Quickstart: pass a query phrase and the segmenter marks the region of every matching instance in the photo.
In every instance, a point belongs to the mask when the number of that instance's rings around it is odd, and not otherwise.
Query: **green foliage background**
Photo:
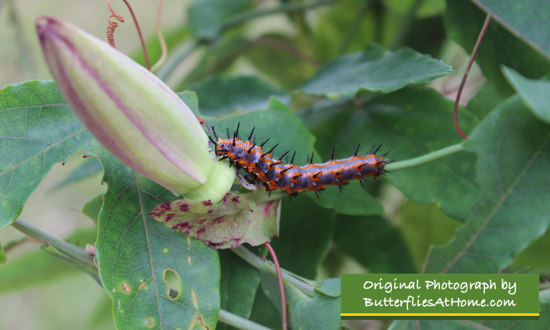
[[[308,192],[291,201],[283,200],[279,239],[272,241],[283,268],[307,279],[304,287],[289,282],[286,287],[291,328],[336,328],[340,326],[338,276],[343,272],[414,273],[467,273],[534,272],[550,276],[550,209],[550,82],[550,5],[547,1],[495,0],[365,0],[271,1],[260,5],[252,1],[197,0],[190,2],[165,1],[172,10],[163,27],[169,48],[168,59],[156,73],[173,86],[189,106],[222,132],[240,122],[244,132],[256,126],[257,138],[280,142],[279,152],[296,149],[298,165],[315,150],[315,161],[325,160],[334,145],[337,157],[347,157],[359,142],[366,151],[374,144],[384,143],[383,151],[391,151],[389,158],[399,162],[458,144],[462,152],[391,173],[377,182],[369,180],[363,189],[357,182],[347,185],[342,194],[332,186],[318,198]],[[187,327],[200,319],[206,326],[230,327],[217,321],[219,308],[272,328],[280,328],[278,290],[269,266],[245,262],[247,256],[214,250],[151,219],[147,211],[173,198],[167,191],[121,164],[101,147],[76,118],[50,80],[23,82],[7,81],[0,94],[0,228],[0,306],[19,303],[18,294],[44,293],[52,301],[69,301],[62,314],[79,316],[75,324],[60,317],[48,324],[9,321],[12,308],[0,307],[0,327],[33,328],[35,324],[53,328],[126,328]],[[46,214],[31,192],[43,192],[46,182],[52,195],[75,189],[91,202],[78,206],[92,221],[80,221],[79,214],[64,220],[72,230],[59,231],[65,224],[34,221],[46,232],[67,236],[66,240],[75,245],[96,244],[98,274],[90,271],[103,287],[65,263],[91,271],[50,245],[41,251],[23,246],[9,225],[34,207],[36,219]],[[550,328],[550,284],[541,283],[541,319],[537,321],[421,321],[420,328]],[[494,15],[467,83],[458,118],[469,139],[463,143],[452,122],[453,99],[460,77],[487,14]],[[36,42],[24,37],[8,51],[18,52],[20,69],[32,78],[48,78],[27,49],[36,49]],[[30,34],[14,1],[0,2],[0,8],[16,34]],[[153,59],[161,52],[152,25],[155,16],[133,4],[149,36],[148,47]],[[376,322],[366,326],[397,329],[417,327],[412,321]],[[35,298],[41,303],[30,305],[38,319],[47,320],[45,298]],[[86,15],[96,25],[104,24],[106,15]],[[131,52],[126,40],[135,36],[120,34],[121,49]],[[351,329],[365,325],[360,322],[345,322]],[[136,51],[133,57],[143,64],[143,55]],[[74,163],[60,170],[59,162]],[[57,15],[74,23],[69,14]],[[72,200],[61,208],[75,208]],[[83,154],[94,157],[78,161]]]

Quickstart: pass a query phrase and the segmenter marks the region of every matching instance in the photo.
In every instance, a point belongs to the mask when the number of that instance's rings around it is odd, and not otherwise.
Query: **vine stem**
[[[491,20],[491,16],[487,15],[484,23],[477,40],[468,63],[466,70],[462,78],[455,100],[453,112],[453,117],[455,126],[458,132],[463,139],[468,139],[467,135],[463,132],[459,124],[458,119],[458,109],[459,103],[466,81],[475,58],[488,27]]]
[[[405,169],[421,165],[462,151],[465,149],[462,143],[452,145],[436,151],[414,158],[393,163],[388,164],[385,168],[388,171],[396,171]]]
[[[287,319],[286,298],[284,284],[280,266],[278,259],[274,250],[268,241],[264,245],[266,246],[273,260],[277,274],[277,276],[279,287],[281,303],[282,330],[287,330]]]
[[[147,49],[146,48],[145,43],[139,24],[136,16],[133,10],[133,9],[129,3],[128,0],[123,0],[123,1],[126,5],[131,15],[134,22],[136,28],[144,56],[146,67],[149,71],[151,68],[150,61],[148,55]]]
[[[283,269],[281,269],[283,279],[311,297],[316,296],[315,289],[315,283],[299,277]],[[230,250],[254,267],[258,269],[262,268],[263,265],[268,265],[271,271],[275,276],[276,272],[275,267],[265,261],[260,257],[249,250],[242,246]]]
[[[252,330],[256,329],[261,330],[266,330],[270,329],[259,324],[239,316],[226,311],[220,308],[218,317],[219,321],[231,326],[235,327],[239,329]]]
[[[82,249],[75,246],[41,230],[20,219],[16,219],[12,224],[13,227],[26,235],[39,241],[44,244],[48,244],[85,265],[95,268],[93,257],[88,254]]]

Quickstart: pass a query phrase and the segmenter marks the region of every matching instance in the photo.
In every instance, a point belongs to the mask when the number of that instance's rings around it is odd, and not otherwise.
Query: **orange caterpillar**
[[[317,164],[313,162],[313,152],[308,165],[298,166],[293,164],[295,152],[289,164],[283,164],[281,160],[274,159],[271,154],[278,144],[265,153],[262,149],[269,139],[259,145],[251,141],[254,129],[246,141],[240,140],[238,134],[239,124],[232,138],[228,132],[227,138],[219,138],[212,126],[216,140],[209,138],[215,146],[215,154],[223,159],[229,159],[232,165],[242,169],[251,174],[260,182],[264,183],[268,191],[282,189],[293,196],[300,192],[308,190],[315,191],[317,194],[329,185],[338,185],[340,189],[351,180],[355,179],[362,180],[367,177],[376,177],[385,173],[384,167],[391,161],[384,158],[386,154],[380,156],[376,155],[381,146],[372,148],[370,153],[362,156],[358,155],[359,145],[352,156],[344,159],[333,159],[334,149],[332,151],[328,162]],[[288,151],[279,158],[286,157]]]

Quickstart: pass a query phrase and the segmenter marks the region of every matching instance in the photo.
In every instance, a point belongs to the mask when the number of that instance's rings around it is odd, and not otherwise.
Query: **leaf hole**
[[[181,280],[179,275],[175,270],[168,268],[164,270],[163,275],[163,280],[167,286],[167,295],[170,299],[175,300],[179,298],[181,291]]]

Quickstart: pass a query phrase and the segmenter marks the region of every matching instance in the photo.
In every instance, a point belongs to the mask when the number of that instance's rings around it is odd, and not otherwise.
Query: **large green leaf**
[[[367,268],[374,273],[412,273],[416,272],[412,258],[404,242],[403,237],[398,229],[390,225],[386,220],[381,217],[361,217],[339,216],[336,223],[336,227],[334,235],[334,241],[339,251],[351,256]]]
[[[229,312],[245,318],[249,318],[253,306],[255,294],[260,282],[260,278],[258,270],[248,264],[229,250],[219,250],[221,273],[220,288],[221,308]],[[218,323],[217,329],[224,329],[228,328],[225,324]]]
[[[485,11],[492,15],[497,21],[505,26],[521,39],[546,56],[550,61],[550,2],[543,0],[532,1],[516,0],[472,0]]]
[[[0,192],[0,228],[9,224],[15,220],[20,213],[27,198],[54,164],[67,160],[74,152],[88,152],[94,149],[95,141],[65,103],[53,82],[49,81],[32,81],[11,85],[0,91]]]
[[[446,246],[433,248],[426,270],[427,273],[451,272],[478,273],[491,273],[499,271],[510,264],[515,256],[546,231],[550,217],[547,207],[550,203],[550,174],[548,170],[550,166],[550,126],[535,119],[518,97],[513,97],[483,120],[464,145],[478,156],[476,181],[480,188],[480,196],[472,208],[472,212],[466,224],[458,231],[454,240]]]
[[[423,83],[448,74],[456,72],[452,67],[427,55],[423,55],[410,49],[405,49],[395,52],[391,52],[376,44],[369,44],[364,51],[342,56],[331,61],[322,67],[302,88],[304,92],[312,94],[321,94],[333,97],[344,95],[352,95],[362,89],[387,93],[401,88],[411,83]]]
[[[501,66],[505,65],[517,71],[524,76],[534,79],[539,78],[550,72],[550,62],[548,58],[528,45],[525,41],[517,37],[504,28],[497,22],[492,22],[487,31],[475,60],[479,65],[485,77],[492,82],[504,93],[510,95],[513,91],[501,72]],[[459,0],[447,0],[447,6],[445,16],[447,31],[450,37],[467,51],[471,53],[482,27],[486,14],[469,1]],[[506,10],[517,16],[516,20],[528,21],[534,17],[520,16],[520,9],[526,2],[519,0],[514,2],[520,6],[511,6]],[[544,26],[548,26],[548,22],[540,23],[532,22],[535,30],[544,29]],[[526,7],[539,8],[538,1],[533,1]],[[502,1],[502,6],[507,6],[512,1]],[[490,1],[495,4],[498,1]]]
[[[332,128],[338,132],[334,141],[337,150],[353,150],[359,142],[363,150],[367,150],[373,145],[384,143],[380,153],[391,151],[387,158],[394,161],[398,161],[420,156],[456,143],[461,141],[452,122],[452,102],[444,98],[434,90],[420,86],[410,86],[400,91],[387,95],[376,95],[361,105],[362,107],[350,112],[345,124]],[[464,220],[468,215],[471,204],[475,201],[477,189],[474,183],[474,162],[472,154],[460,153],[434,162],[396,172],[388,173],[385,177],[410,198],[421,203],[436,202],[440,204],[443,212],[455,218]],[[460,111],[459,118],[463,129],[468,132],[475,122],[474,117],[465,111]]]
[[[193,324],[203,324],[212,328],[216,323],[219,306],[219,266],[217,253],[201,242],[185,236],[179,232],[166,227],[149,216],[149,212],[160,203],[169,201],[175,197],[171,193],[127,167],[109,155],[102,153],[100,158],[105,169],[104,180],[108,186],[98,224],[99,230],[97,246],[97,257],[99,270],[104,287],[113,300],[113,313],[116,325],[121,328],[164,327],[188,327]],[[176,280],[169,281],[168,277]]]
[[[533,113],[537,117],[547,123],[550,123],[550,81],[546,80],[533,80],[525,78],[515,71],[504,66],[503,70],[505,75],[523,101]]]
[[[281,91],[254,77],[250,76],[226,77],[217,75],[206,80],[199,85],[191,88],[197,93],[200,100],[200,105],[201,113],[209,116],[224,115],[232,111],[245,112],[267,108],[270,96],[284,97],[288,102],[288,97]]]

